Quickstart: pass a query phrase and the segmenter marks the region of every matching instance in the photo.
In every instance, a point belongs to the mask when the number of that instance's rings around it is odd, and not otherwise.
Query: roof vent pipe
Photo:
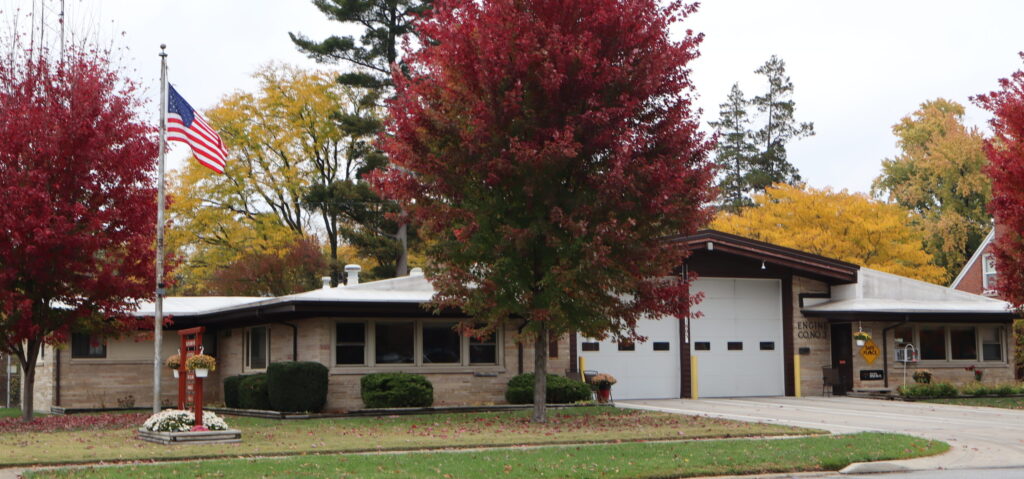
[[[346,285],[351,286],[359,284],[359,273],[361,270],[361,266],[354,264],[349,264],[344,267],[344,269],[347,275]]]
[[[423,276],[424,274],[423,269],[419,267],[414,267],[416,268],[412,268],[409,274],[409,276]]]
[[[322,282],[322,288],[325,289],[330,289],[331,285],[331,277],[329,276],[325,276],[321,278]]]

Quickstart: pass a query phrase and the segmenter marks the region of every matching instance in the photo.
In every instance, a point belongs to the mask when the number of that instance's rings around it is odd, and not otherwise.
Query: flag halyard
[[[178,93],[172,85],[168,85],[167,128],[167,141],[178,141],[188,144],[191,148],[196,159],[203,165],[218,173],[223,173],[228,153],[219,135]]]

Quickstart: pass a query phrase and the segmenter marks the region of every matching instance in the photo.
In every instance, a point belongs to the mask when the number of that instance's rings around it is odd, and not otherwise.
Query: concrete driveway
[[[616,402],[616,406],[748,421],[773,423],[823,429],[836,433],[867,431],[895,432],[944,441],[951,445],[950,452],[938,456],[879,464],[881,470],[971,469],[1001,467],[1024,467],[1024,411],[993,408],[970,407],[841,397],[811,398],[771,397],[763,398],[636,400]],[[855,472],[869,472],[860,468]]]

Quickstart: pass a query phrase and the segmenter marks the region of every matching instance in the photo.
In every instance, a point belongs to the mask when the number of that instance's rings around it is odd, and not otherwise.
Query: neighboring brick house
[[[985,296],[1002,299],[994,286],[997,275],[995,258],[992,250],[996,231],[994,227],[986,236],[950,286],[955,289]]]

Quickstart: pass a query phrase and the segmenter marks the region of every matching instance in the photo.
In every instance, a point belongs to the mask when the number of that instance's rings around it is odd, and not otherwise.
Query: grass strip
[[[533,449],[508,449],[484,451],[357,455],[296,456],[280,459],[254,458],[200,461],[151,465],[136,465],[32,471],[25,472],[26,479],[61,478],[133,478],[179,477],[268,478],[435,478],[458,479],[503,477],[511,479],[556,478],[643,478],[647,479],[721,475],[838,470],[853,462],[901,459],[937,454],[948,450],[948,444],[903,435],[876,433],[862,433],[850,435],[761,440],[720,440],[602,445],[552,446]]]
[[[976,398],[954,398],[932,399],[917,401],[918,402],[967,406],[984,407],[990,407],[1010,409],[1024,409],[1024,398],[1018,397],[980,397]]]
[[[390,451],[498,446],[560,444],[574,443],[792,435],[823,433],[817,430],[605,407],[563,409],[550,411],[548,424],[530,423],[530,411],[361,418],[340,418],[293,421],[233,417],[227,418],[228,424],[243,431],[243,442],[239,444],[166,446],[136,440],[134,429],[56,432],[31,432],[0,434],[0,465],[70,464],[111,461],[191,459],[205,457],[261,456],[371,451]]]

